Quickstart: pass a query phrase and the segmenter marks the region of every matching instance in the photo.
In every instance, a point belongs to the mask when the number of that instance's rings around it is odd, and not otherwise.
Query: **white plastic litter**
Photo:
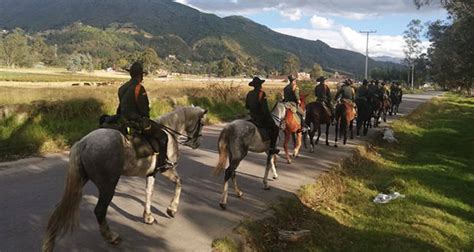
[[[395,192],[390,194],[389,195],[380,193],[374,198],[373,202],[379,204],[384,204],[389,202],[395,199],[399,198],[403,198],[406,196],[397,192]]]
[[[393,130],[388,128],[385,128],[383,131],[383,137],[382,139],[390,143],[398,143],[398,140],[395,138]]]

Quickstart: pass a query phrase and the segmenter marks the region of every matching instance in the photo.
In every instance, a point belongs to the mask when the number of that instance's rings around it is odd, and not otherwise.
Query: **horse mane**
[[[171,123],[176,116],[181,114],[185,116],[189,114],[196,113],[199,111],[202,111],[202,108],[198,107],[190,106],[178,106],[180,107],[176,107],[174,110],[167,113],[154,120],[165,125]]]

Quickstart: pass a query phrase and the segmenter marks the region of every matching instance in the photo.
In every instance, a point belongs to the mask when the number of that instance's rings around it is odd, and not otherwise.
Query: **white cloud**
[[[298,15],[290,17],[291,20],[298,20],[300,15],[306,15],[310,16],[315,15],[335,16],[358,20],[373,16],[388,14],[413,13],[417,13],[428,12],[440,9],[439,5],[426,6],[417,10],[412,0],[339,0],[335,1],[321,0],[262,0],[258,1],[254,0],[175,0],[175,1],[186,4],[204,11],[215,13],[222,15],[238,15],[263,12],[261,10],[278,10],[283,16],[288,16],[288,9],[290,12],[298,10]]]
[[[290,10],[280,11],[280,15],[281,15],[287,18],[292,21],[297,21],[301,19],[302,17],[302,11],[299,9],[292,9],[294,10]]]
[[[330,28],[334,25],[334,21],[331,19],[315,15],[314,14],[310,20],[310,22],[313,28],[318,29],[328,29]]]
[[[365,54],[366,48],[366,35],[358,32],[347,26],[335,25],[334,29],[309,29],[287,28],[278,28],[273,30],[285,34],[310,40],[320,40],[332,47],[342,49],[350,50]],[[371,34],[369,38],[369,57],[382,56],[387,56],[400,58],[404,58],[403,47],[405,43],[402,36],[377,35]],[[423,42],[423,45],[426,49],[429,45],[429,42]]]

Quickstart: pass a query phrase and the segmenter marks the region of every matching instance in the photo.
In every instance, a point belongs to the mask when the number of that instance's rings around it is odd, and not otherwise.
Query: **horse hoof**
[[[278,180],[278,176],[273,176],[274,181],[275,180]]]
[[[110,233],[108,237],[106,238],[107,242],[113,245],[117,245],[121,243],[122,240],[118,233],[111,231],[110,232]]]
[[[167,209],[167,213],[170,217],[175,218],[176,211],[173,210],[169,208]]]
[[[287,160],[287,164],[291,164],[293,162],[291,160]]]
[[[242,193],[244,192],[239,191],[238,193],[237,191],[237,196],[238,198],[242,198],[244,194]]]
[[[264,186],[264,188],[262,189],[266,190],[270,190],[270,186]]]
[[[312,147],[310,150],[310,153],[314,153],[314,149]]]
[[[334,147],[337,148],[338,146],[339,145],[335,144]]]
[[[222,210],[226,210],[226,204],[222,203],[219,203],[220,206]]]
[[[153,214],[148,214],[144,213],[143,217],[144,219],[144,223],[146,224],[150,224],[148,225],[154,224],[155,220],[155,218],[151,215]]]
[[[329,146],[330,146],[329,142],[326,142],[326,145]]]

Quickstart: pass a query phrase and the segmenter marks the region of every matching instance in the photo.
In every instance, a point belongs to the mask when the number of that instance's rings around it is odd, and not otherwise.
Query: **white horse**
[[[228,191],[228,181],[231,177],[238,197],[242,197],[243,194],[238,187],[236,179],[236,171],[241,161],[245,158],[249,151],[258,153],[267,152],[267,159],[265,172],[263,180],[264,188],[266,191],[270,188],[267,181],[269,170],[272,170],[274,179],[278,179],[275,162],[276,155],[269,155],[268,153],[270,145],[270,141],[264,141],[257,126],[253,123],[245,120],[235,120],[225,126],[220,135],[218,142],[219,160],[214,172],[217,176],[224,169],[227,163],[227,158],[229,161],[229,165],[225,171],[224,186],[222,196],[220,203],[221,208],[225,210],[227,205]],[[283,121],[286,114],[286,106],[282,103],[277,103],[272,111],[272,116],[275,124],[281,127]]]
[[[56,236],[64,232],[72,230],[78,223],[79,204],[82,197],[83,186],[90,180],[97,186],[99,193],[99,199],[94,211],[99,225],[102,237],[109,243],[118,244],[121,240],[119,235],[115,232],[111,231],[106,219],[107,209],[114,195],[116,186],[121,175],[128,176],[139,176],[146,177],[146,190],[145,207],[143,215],[144,223],[153,224],[155,219],[152,215],[150,208],[156,173],[155,168],[158,156],[152,155],[142,158],[138,157],[134,148],[124,135],[117,130],[111,129],[97,129],[85,136],[71,148],[69,166],[64,194],[49,220],[42,248],[43,251],[52,251],[54,247]],[[199,147],[201,139],[202,124],[207,111],[198,107],[182,107],[159,118],[157,122],[162,125],[169,137],[168,146],[168,158],[176,166],[160,174],[176,184],[175,194],[166,212],[173,218],[177,210],[181,189],[181,181],[176,169],[179,151],[178,146],[180,137],[186,137],[184,144],[194,149]]]

